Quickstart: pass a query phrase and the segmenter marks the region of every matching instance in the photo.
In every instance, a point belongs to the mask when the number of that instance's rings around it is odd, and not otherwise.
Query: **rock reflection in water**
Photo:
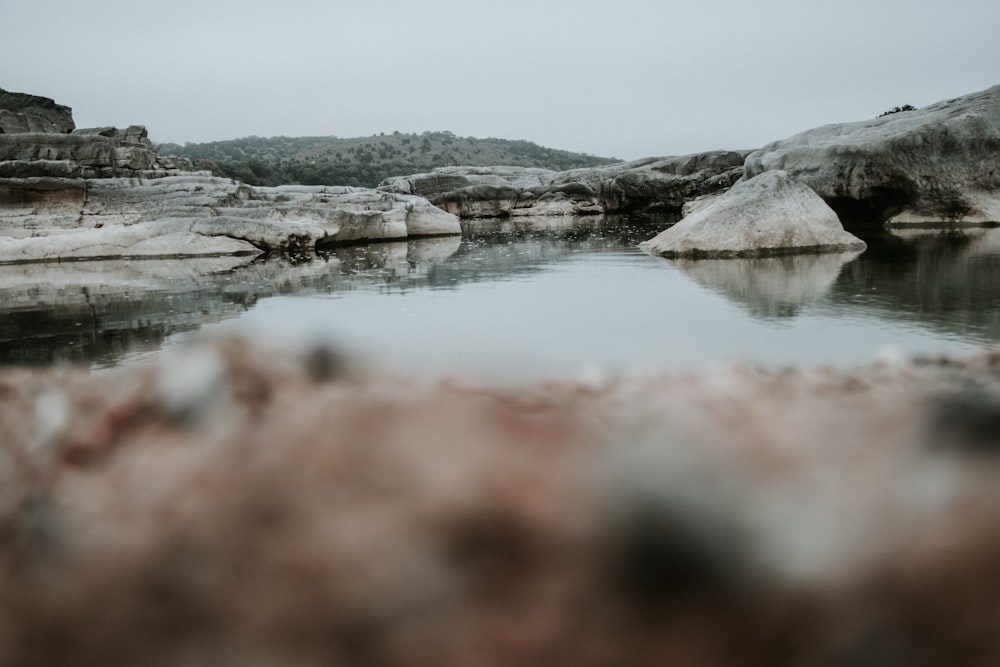
[[[1000,340],[1000,228],[966,228],[946,230],[897,229],[864,238],[869,244],[868,251],[844,270],[831,291],[831,308],[838,314],[845,312],[865,312],[883,319],[900,320],[963,336],[972,336],[991,343]]]
[[[716,292],[745,307],[753,317],[767,319],[796,316],[804,306],[818,302],[828,293],[844,266],[860,255],[860,251],[835,253],[807,254],[754,258],[692,259],[667,260],[702,286]]]
[[[133,260],[112,260],[0,265],[0,365],[44,365],[64,363],[93,363],[99,366],[114,365],[125,355],[158,350],[169,336],[239,315],[261,298],[281,294],[310,294],[355,289],[362,286],[388,284],[424,275],[433,264],[449,257],[459,248],[460,238],[452,237],[379,244],[364,248],[343,247],[321,257],[298,262],[286,257],[261,261],[235,257]]]

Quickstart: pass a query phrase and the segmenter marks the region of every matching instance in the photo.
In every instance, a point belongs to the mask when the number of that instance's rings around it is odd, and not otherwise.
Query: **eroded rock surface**
[[[318,246],[368,240],[387,240],[461,233],[458,219],[415,196],[398,195],[359,188],[328,186],[283,186],[275,188],[255,188],[227,179],[187,173],[153,179],[0,179],[0,261],[34,261],[63,258],[184,256],[230,254],[258,254],[268,251],[310,252]]]
[[[990,620],[1000,614],[996,566],[1000,553],[1000,359],[995,354],[917,362],[892,360],[855,368],[767,371],[737,366],[704,372],[617,379],[583,385],[553,383],[504,393],[454,382],[418,383],[359,372],[328,348],[281,355],[234,340],[179,351],[157,364],[117,375],[9,370],[0,373],[0,637],[0,662],[7,664],[155,664],[608,665],[994,664],[1000,657],[1000,641]]]
[[[32,132],[63,133],[71,132],[75,128],[71,108],[57,104],[52,99],[40,96],[11,92],[0,89],[0,134]]]
[[[323,245],[461,234],[459,220],[418,197],[359,188],[292,186],[256,189],[234,181],[191,171],[190,161],[159,156],[142,125],[121,130],[109,127],[57,132],[49,124],[11,125],[0,134],[0,262],[15,262],[108,257],[155,257],[258,254],[271,251],[310,252]],[[27,109],[46,108],[45,99],[0,92],[0,105]],[[49,100],[52,113],[66,114],[72,127],[70,110]]]
[[[536,216],[557,216],[648,211],[679,212],[686,201],[699,196],[727,189],[742,176],[744,159],[749,151],[717,151],[680,157],[651,158],[602,167],[578,169],[561,172],[519,167],[450,167],[437,169],[430,173],[390,178],[379,185],[380,190],[425,196],[434,204],[462,218]]]
[[[784,170],[813,189],[837,211],[845,222],[882,221],[892,223],[967,222],[971,223],[1000,222],[1000,85],[986,90],[937,103],[918,110],[895,113],[871,120],[822,126],[764,146],[746,159],[745,175],[749,178],[769,170]]]
[[[748,180],[739,182],[726,192],[640,246],[649,253],[669,257],[722,257],[761,256],[799,252],[827,252],[865,249],[865,243],[844,230],[835,212],[807,186],[793,179],[784,171],[768,171]]]

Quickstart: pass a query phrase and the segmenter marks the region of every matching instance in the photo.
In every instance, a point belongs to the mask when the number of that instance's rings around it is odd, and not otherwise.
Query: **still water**
[[[643,254],[634,245],[658,230],[632,224],[565,233],[486,234],[342,248],[325,256],[295,261],[285,257],[253,261],[243,258],[76,262],[0,266],[0,365],[81,363],[97,370],[143,363],[201,333],[251,335],[276,345],[329,341],[376,366],[421,377],[457,374],[502,383],[576,377],[597,372],[638,372],[690,368],[736,359],[770,366],[864,361],[886,353],[914,355],[977,349],[1000,342],[1000,229],[876,232],[866,237],[870,247],[863,253],[792,256],[762,259],[668,261]]]

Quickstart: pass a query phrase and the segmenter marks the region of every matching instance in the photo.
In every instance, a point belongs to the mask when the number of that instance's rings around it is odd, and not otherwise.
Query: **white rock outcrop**
[[[432,205],[423,197],[361,188],[293,186],[257,189],[230,179],[212,177],[206,172],[193,172],[189,160],[159,156],[144,127],[75,129],[70,110],[49,99],[0,90],[0,263],[63,259],[119,257],[164,257],[221,255],[254,255],[270,251],[308,252],[325,245],[461,234],[458,218]]]
[[[770,170],[784,170],[813,189],[836,210],[844,222],[928,223],[941,222],[983,223],[1000,221],[1000,85],[986,90],[939,102],[921,109],[898,112],[865,121],[822,126],[767,145],[747,156],[745,179]]]
[[[233,254],[259,254],[269,251],[310,252],[321,246],[350,242],[373,241],[461,234],[459,220],[418,196],[393,194],[362,188],[311,186],[287,186],[272,188],[254,188],[232,180],[195,173],[185,173],[157,178],[62,179],[48,178],[0,179],[0,262],[34,261],[66,258],[191,256]]]
[[[669,257],[716,257],[761,256],[791,253],[853,250],[866,248],[865,243],[844,230],[835,212],[807,186],[793,179],[784,171],[770,171],[748,180],[739,182],[727,192],[640,246],[647,253]]]

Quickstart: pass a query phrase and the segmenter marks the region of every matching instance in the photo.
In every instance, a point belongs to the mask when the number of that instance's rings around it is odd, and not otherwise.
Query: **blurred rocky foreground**
[[[82,370],[5,370],[0,380],[0,665],[841,665],[999,664],[1000,648],[1000,352],[955,359],[886,360],[859,367],[771,371],[735,366],[698,372],[497,390],[446,380],[419,382],[351,368],[335,351],[275,352],[238,339],[185,347],[144,368],[93,376]]]

